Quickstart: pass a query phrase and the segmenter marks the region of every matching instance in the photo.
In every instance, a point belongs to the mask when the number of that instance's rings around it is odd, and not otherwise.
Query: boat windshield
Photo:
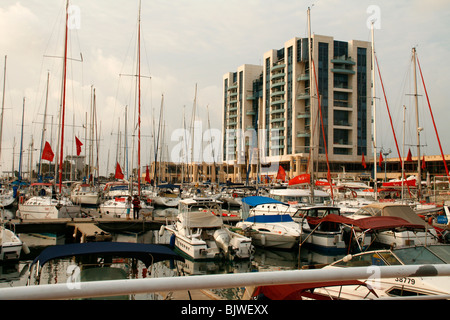
[[[450,257],[450,246],[433,246],[427,247],[421,246],[419,247],[409,247],[395,250],[395,254],[405,265],[420,264],[442,264],[449,263]]]
[[[380,208],[368,207],[363,207],[356,212],[355,215],[366,216],[370,217],[373,216],[381,216],[381,210]]]
[[[342,267],[358,267],[371,266],[373,265],[378,266],[401,265],[401,263],[390,251],[386,250],[386,251],[373,252],[369,252],[352,256],[351,259],[343,259],[333,264],[333,266]]]

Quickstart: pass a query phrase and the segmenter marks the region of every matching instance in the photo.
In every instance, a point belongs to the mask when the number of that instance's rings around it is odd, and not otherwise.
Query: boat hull
[[[23,203],[19,203],[18,208],[17,214],[20,218],[25,219],[48,219],[71,218],[76,218],[81,217],[81,207],[78,205],[73,205],[70,201],[66,201],[58,202],[58,200],[52,199],[48,199],[40,197],[34,197],[30,199]]]

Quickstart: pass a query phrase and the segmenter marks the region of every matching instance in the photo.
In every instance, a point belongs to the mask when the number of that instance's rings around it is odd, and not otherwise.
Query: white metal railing
[[[341,280],[341,281],[358,279],[362,280],[367,279],[373,281],[383,278],[450,276],[450,265],[410,265],[408,266],[381,266],[300,270],[229,274],[208,275],[138,279],[83,282],[16,287],[0,289],[0,299],[7,300],[49,299],[47,300],[114,296],[128,294],[140,294],[145,293],[203,289],[230,288],[248,286],[303,283],[309,283]]]

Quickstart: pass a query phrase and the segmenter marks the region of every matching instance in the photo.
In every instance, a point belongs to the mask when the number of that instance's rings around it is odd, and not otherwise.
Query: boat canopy
[[[374,290],[366,283],[359,280],[340,280],[336,281],[327,281],[310,283],[290,284],[260,286],[258,286],[252,294],[252,298],[256,299],[283,300],[303,300],[304,298],[318,300],[333,300],[333,298],[327,295],[316,293],[314,289],[333,286],[349,286],[354,285],[367,287],[368,291],[378,297]]]
[[[94,255],[113,255],[130,258],[136,258],[140,260],[148,267],[154,263],[165,260],[184,260],[183,258],[169,248],[165,246],[153,244],[114,242],[90,242],[86,243],[78,243],[62,245],[56,245],[48,247],[42,251],[40,255],[34,259],[33,263],[30,266],[30,270],[36,264],[41,267],[47,262],[53,259],[75,256]]]
[[[409,222],[404,219],[399,217],[387,216],[379,216],[357,219],[353,219],[346,217],[334,214],[329,214],[318,221],[318,223],[327,222],[325,221],[340,223],[355,226],[365,230],[371,229],[372,230],[403,228],[416,229],[424,229],[424,226],[421,224],[417,224]]]
[[[363,207],[356,212],[355,215],[380,216],[391,217],[398,217],[403,219],[411,223],[415,224],[422,225],[422,227],[426,226],[426,222],[416,214],[410,206],[401,204],[373,203]]]
[[[246,197],[242,199],[242,202],[249,205],[250,206],[254,207],[255,206],[263,204],[282,204],[288,206],[290,205],[279,201],[272,198],[261,196],[249,196],[251,197]]]
[[[168,184],[163,184],[156,186],[161,189],[180,189],[181,187],[180,185]]]
[[[186,214],[187,216],[185,221],[185,225],[190,228],[215,228],[220,227],[224,224],[223,223],[222,219],[218,216],[214,215],[207,211],[206,212],[198,211],[199,212],[195,211],[194,212],[190,212]]]

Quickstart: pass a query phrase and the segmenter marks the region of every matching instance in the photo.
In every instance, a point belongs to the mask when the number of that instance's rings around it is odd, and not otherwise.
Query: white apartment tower
[[[348,42],[338,41],[329,36],[313,35],[311,40],[312,46],[312,64],[309,60],[308,38],[294,38],[286,42],[283,48],[266,52],[263,56],[263,66],[245,65],[238,68],[237,72],[225,74],[223,78],[223,160],[229,169],[227,177],[235,181],[243,181],[247,174],[254,179],[258,170],[256,163],[270,169],[264,173],[274,176],[278,168],[278,164],[282,165],[289,177],[304,173],[311,155],[318,172],[318,177],[325,177],[327,172],[326,157],[327,153],[332,173],[340,173],[344,165],[347,172],[355,171],[364,172],[361,163],[363,153],[368,165],[372,155],[371,75],[371,42],[353,40]],[[257,131],[257,140],[253,137]]]

